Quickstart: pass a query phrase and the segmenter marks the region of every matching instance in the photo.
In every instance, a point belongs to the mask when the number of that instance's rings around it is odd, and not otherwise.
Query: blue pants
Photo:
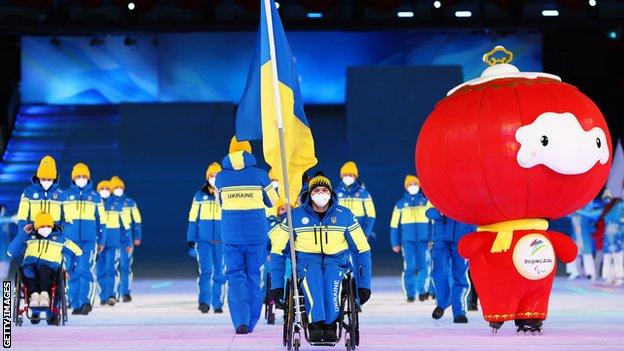
[[[100,299],[103,303],[105,301],[110,297],[117,297],[117,290],[119,282],[119,275],[118,270],[120,258],[121,250],[120,248],[113,248],[105,247],[103,251],[99,253],[96,268],[99,287],[99,291]]]
[[[197,260],[199,268],[198,287],[199,292],[198,303],[212,305],[213,309],[218,309],[222,308],[224,301],[224,292],[225,278],[223,270],[223,244],[219,243],[201,242],[197,242],[195,249],[197,254]]]
[[[76,264],[74,271],[70,276],[68,283],[68,293],[71,304],[71,308],[76,309],[87,303],[93,305],[95,294],[95,283],[94,274],[96,250],[96,242],[89,242],[81,241],[76,243],[82,250],[82,255],[75,258]],[[70,256],[66,255],[66,267],[70,267],[74,264]]]
[[[342,287],[342,282],[346,273],[351,266],[349,262],[349,253],[345,251],[343,254],[339,254],[335,256],[325,256],[317,254],[311,254],[299,253],[297,267],[298,277],[301,281],[301,287],[303,292],[307,316],[310,323],[319,322],[326,324],[334,323],[338,318],[340,310],[340,298]]]
[[[133,277],[132,269],[133,257],[133,250],[129,255],[127,252],[125,247],[120,248],[120,274],[119,291],[120,295],[130,295],[131,291],[131,285]]]
[[[247,325],[249,331],[253,331],[256,324],[260,317],[263,300],[262,290],[260,284],[261,274],[260,269],[266,258],[267,254],[266,243],[259,244],[224,244],[223,248],[226,267],[226,277],[228,285],[228,302],[231,319],[235,329],[242,325]]]
[[[430,266],[431,258],[428,246],[428,242],[424,241],[403,241],[401,245],[404,262],[403,281],[403,287],[407,297],[414,297],[418,294],[424,294],[430,292]]]
[[[452,305],[453,315],[455,317],[467,314],[467,298],[470,291],[470,285],[467,273],[468,267],[467,261],[458,254],[456,242],[446,241],[435,241],[433,248],[433,265],[432,276],[436,291],[437,306],[444,309]]]

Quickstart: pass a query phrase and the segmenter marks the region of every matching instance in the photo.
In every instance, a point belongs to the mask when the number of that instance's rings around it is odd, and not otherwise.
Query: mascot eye
[[[596,138],[596,144],[598,148],[601,148],[601,140],[598,138]]]
[[[549,142],[548,137],[544,135],[542,136],[540,141],[543,146],[547,146]]]

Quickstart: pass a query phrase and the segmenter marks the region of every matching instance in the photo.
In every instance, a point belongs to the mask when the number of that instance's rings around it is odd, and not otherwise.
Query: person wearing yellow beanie
[[[72,261],[83,253],[75,243],[65,237],[55,224],[52,214],[40,210],[34,217],[34,224],[26,227],[24,231],[20,231],[16,237],[12,240],[8,247],[7,253],[12,259],[23,256],[21,266],[23,281],[29,295],[27,301],[29,307],[34,308],[31,312],[34,317],[38,317],[40,311],[35,308],[48,308],[54,301],[50,300],[52,281],[52,277],[59,272],[64,255]],[[54,313],[47,317],[48,324],[55,324],[62,316]],[[73,265],[66,265],[69,274],[73,272]]]
[[[91,312],[95,289],[95,281],[92,273],[95,268],[96,263],[94,259],[96,252],[101,254],[104,249],[107,235],[107,218],[104,201],[91,182],[91,174],[87,165],[83,163],[77,163],[71,171],[72,185],[67,191],[69,208],[73,211],[72,217],[74,225],[74,230],[66,235],[80,247],[84,254],[76,260],[76,273],[70,276],[68,283],[72,313],[86,315]],[[68,262],[69,265],[75,262]]]
[[[35,174],[32,179],[33,184],[23,190],[19,204],[17,216],[18,231],[21,233],[26,225],[34,222],[36,214],[43,210],[52,216],[55,225],[61,226],[66,234],[71,233],[72,229],[72,211],[68,203],[67,193],[62,190],[57,184],[58,176],[56,162],[53,157],[46,155],[41,160]]]
[[[125,192],[126,186],[122,179],[118,176],[114,176],[110,179],[110,183],[113,193],[113,201],[118,201],[122,203],[123,209],[122,214],[130,225],[128,232],[122,239],[121,245],[124,249],[121,250],[120,268],[120,275],[119,292],[122,296],[122,302],[131,302],[131,285],[133,276],[132,269],[134,247],[140,246],[142,239],[142,217],[138,207],[134,199],[126,196]]]
[[[417,294],[421,300],[425,300],[430,292],[430,268],[431,264],[428,245],[429,239],[429,222],[425,212],[432,207],[420,189],[420,183],[417,177],[413,175],[407,175],[404,180],[404,195],[394,206],[391,222],[391,240],[392,250],[396,253],[403,252],[404,265],[403,280],[404,291],[408,302],[414,302]]]
[[[217,196],[221,206],[221,233],[228,286],[228,301],[231,318],[234,329],[237,334],[246,334],[253,331],[260,317],[263,297],[261,289],[261,278],[260,269],[266,258],[266,251],[268,226],[266,207],[273,207],[279,197],[266,172],[256,167],[257,161],[251,153],[251,147],[248,142],[239,142],[233,137],[230,147],[230,153],[224,157],[221,163],[223,169],[216,179]]]
[[[339,204],[350,209],[357,218],[359,223],[366,234],[367,238],[371,235],[374,229],[376,214],[374,203],[370,193],[365,188],[358,180],[359,176],[359,171],[355,162],[349,161],[344,164],[340,169],[340,173],[341,181],[336,188]]]
[[[215,313],[223,313],[224,297],[222,293],[225,280],[223,262],[223,245],[221,239],[221,209],[216,199],[217,193],[215,185],[218,174],[222,169],[218,162],[212,162],[206,172],[206,184],[194,195],[188,217],[187,238],[187,244],[190,249],[194,250],[199,268],[198,289],[198,310],[202,313],[208,313],[211,305]]]
[[[101,197],[104,201],[109,198],[111,194],[111,190],[110,181],[106,180],[103,180],[98,183],[96,188]]]

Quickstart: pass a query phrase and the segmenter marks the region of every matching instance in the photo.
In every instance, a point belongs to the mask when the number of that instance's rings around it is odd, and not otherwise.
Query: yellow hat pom
[[[57,174],[56,163],[53,157],[47,155],[41,159],[36,175],[40,179],[57,179]]]
[[[407,175],[404,181],[404,188],[407,189],[409,185],[415,183],[420,186],[420,184],[419,180],[416,176],[412,175]]]
[[[114,176],[109,180],[111,189],[113,189],[120,188],[125,189],[125,185],[121,178],[118,177],[118,176]]]
[[[40,212],[35,216],[34,227],[35,225],[35,230],[39,230],[38,229],[45,226],[52,227],[54,226],[54,222],[52,216],[48,213],[44,212]]]
[[[244,151],[250,153],[252,152],[251,144],[247,141],[238,141],[234,135],[231,140],[229,148],[229,153],[232,153],[240,151]]]
[[[356,176],[357,177],[359,177],[358,169],[356,163],[352,161],[349,161],[344,164],[340,169],[340,175],[341,177],[346,174],[352,174]]]
[[[88,178],[89,179],[91,178],[90,171],[87,165],[83,163],[78,163],[73,167],[71,175],[72,180],[73,180],[79,176],[84,176]]]
[[[99,192],[104,189],[106,189],[110,190],[111,186],[109,181],[105,180],[103,180],[98,183],[96,188],[98,192]]]
[[[213,164],[210,164],[206,171],[206,174],[205,177],[207,181],[209,177],[209,175],[214,174],[221,172],[222,168],[219,163],[215,162],[211,163]]]

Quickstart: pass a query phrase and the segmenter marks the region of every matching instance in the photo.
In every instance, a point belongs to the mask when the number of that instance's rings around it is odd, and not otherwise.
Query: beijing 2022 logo
[[[524,236],[516,243],[513,254],[513,262],[518,272],[524,277],[530,280],[537,280],[542,279],[549,275],[553,270],[555,265],[555,256],[553,247],[550,241],[542,234],[535,233]]]

